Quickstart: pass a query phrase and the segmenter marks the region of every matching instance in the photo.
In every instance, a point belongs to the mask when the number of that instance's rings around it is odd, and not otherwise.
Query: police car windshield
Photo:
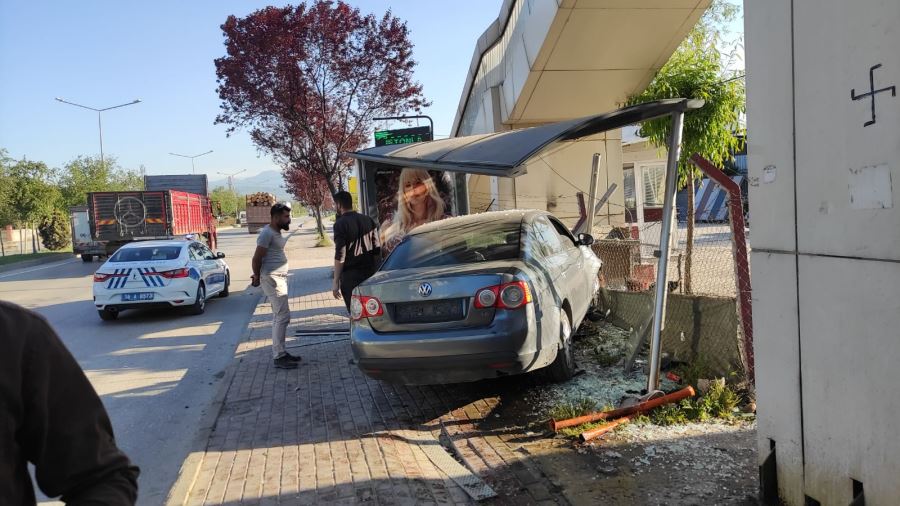
[[[120,249],[110,258],[109,262],[130,262],[175,260],[180,256],[181,246],[158,246],[156,247],[141,247]]]

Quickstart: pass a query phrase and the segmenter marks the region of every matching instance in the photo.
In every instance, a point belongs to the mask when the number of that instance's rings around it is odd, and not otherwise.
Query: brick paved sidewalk
[[[458,482],[470,472],[488,484],[498,496],[485,502],[493,504],[552,504],[565,503],[551,492],[554,488],[524,453],[516,450],[522,434],[515,430],[478,431],[477,426],[497,415],[498,398],[485,394],[483,385],[408,387],[388,384],[365,377],[353,363],[347,335],[328,334],[290,337],[293,331],[346,326],[346,313],[341,303],[330,298],[330,250],[308,248],[312,238],[302,236],[293,256],[302,256],[305,268],[293,270],[289,283],[292,313],[288,349],[304,358],[298,370],[274,369],[270,352],[271,306],[264,300],[258,305],[244,339],[238,346],[220,406],[213,406],[209,428],[184,466],[169,499],[169,504],[466,504],[474,502]],[[462,465],[447,461],[451,452]]]

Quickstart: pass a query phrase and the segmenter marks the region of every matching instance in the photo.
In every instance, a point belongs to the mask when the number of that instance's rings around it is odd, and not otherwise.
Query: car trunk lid
[[[515,268],[510,266],[510,261],[495,262],[379,272],[358,288],[358,295],[378,298],[382,305],[384,315],[369,318],[369,323],[376,332],[425,331],[435,329],[449,329],[487,326],[493,321],[495,308],[476,308],[474,302],[475,293],[482,288],[498,285],[512,278]]]

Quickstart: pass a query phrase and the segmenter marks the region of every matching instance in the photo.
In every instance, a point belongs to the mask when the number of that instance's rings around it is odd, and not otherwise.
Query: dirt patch
[[[492,382],[500,401],[490,416],[479,424],[479,430],[521,431],[517,450],[537,466],[553,486],[554,495],[573,504],[645,504],[649,505],[718,504],[755,505],[758,488],[755,421],[746,415],[730,422],[694,423],[664,427],[647,423],[626,424],[603,438],[587,444],[549,432],[547,414],[553,407],[566,402],[577,403],[586,399],[600,407],[617,405],[624,396],[639,395],[646,385],[646,374],[640,369],[626,373],[620,364],[630,340],[628,332],[606,323],[586,324],[576,345],[576,357],[583,372],[568,382],[557,384],[543,384],[536,375],[512,381]],[[661,386],[664,391],[676,390],[680,386],[666,378]]]

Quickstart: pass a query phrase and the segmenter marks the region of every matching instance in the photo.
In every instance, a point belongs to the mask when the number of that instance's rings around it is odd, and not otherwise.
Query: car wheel
[[[83,254],[81,256],[82,261],[86,263],[89,263],[93,261],[93,255]]]
[[[103,321],[112,321],[116,320],[118,316],[118,312],[114,311],[111,311],[104,309],[98,310],[98,314]]]
[[[557,352],[557,355],[553,363],[548,367],[547,372],[550,380],[556,382],[561,382],[571,379],[574,375],[576,367],[572,345],[572,329],[569,315],[565,309],[560,309],[560,347]]]
[[[230,277],[230,273],[226,271],[225,277],[225,281],[223,290],[219,293],[219,297],[224,298],[229,296]]]
[[[201,315],[205,312],[206,298],[206,292],[205,287],[201,282],[198,286],[197,295],[194,304],[190,308],[190,315]]]

